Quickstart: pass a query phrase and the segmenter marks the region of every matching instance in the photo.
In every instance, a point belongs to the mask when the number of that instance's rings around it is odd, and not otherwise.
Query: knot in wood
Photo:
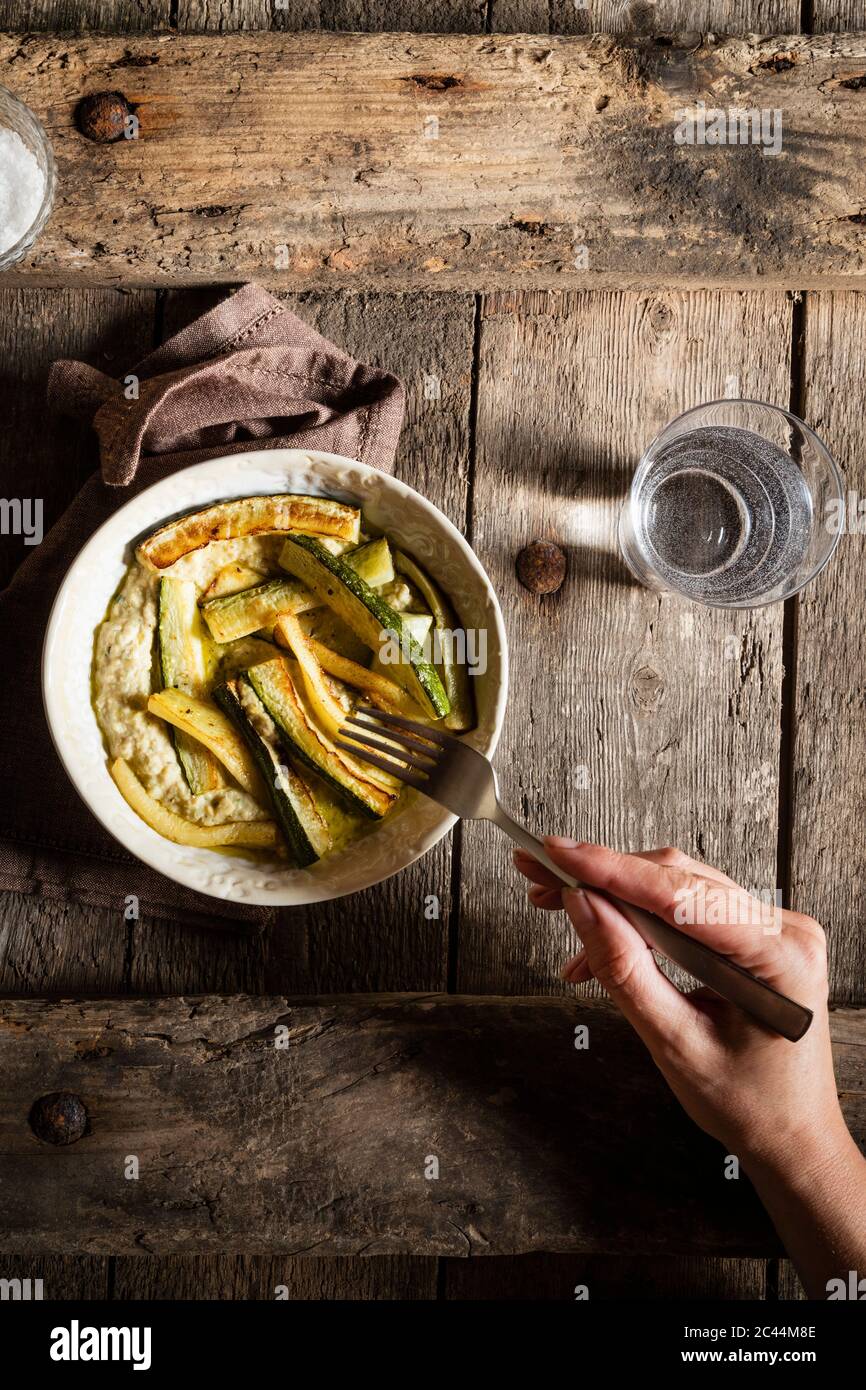
[[[671,330],[674,320],[674,313],[669,304],[662,300],[654,300],[649,308],[648,315],[650,325],[655,332],[660,335],[666,334]]]
[[[631,692],[633,701],[638,708],[647,712],[654,710],[659,704],[662,698],[665,686],[664,677],[650,665],[643,665],[634,672],[631,683]]]
[[[29,1122],[32,1131],[41,1141],[55,1145],[67,1145],[75,1142],[83,1136],[87,1128],[87,1111],[81,1099],[73,1093],[59,1091],[48,1093],[37,1100],[31,1108]]]

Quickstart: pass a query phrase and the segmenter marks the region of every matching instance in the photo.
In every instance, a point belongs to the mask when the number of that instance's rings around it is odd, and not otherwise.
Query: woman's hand
[[[722,873],[671,848],[626,855],[593,845],[548,836],[544,845],[555,862],[587,886],[586,891],[565,889],[548,870],[522,850],[515,851],[515,864],[531,880],[530,901],[540,909],[565,909],[583,946],[565,966],[562,977],[574,985],[595,978],[633,1025],[688,1115],[742,1160],[815,1296],[826,1296],[823,1285],[838,1260],[859,1258],[866,1275],[866,1165],[845,1126],[836,1092],[829,1029],[826,951],[823,929],[812,918],[760,904]],[[794,1044],[772,1033],[707,988],[683,995],[663,974],[649,948],[624,916],[592,887],[603,889],[650,911],[727,956],[814,1012],[814,1021],[802,1039]],[[817,1185],[826,1196],[834,1190],[842,1187],[824,1210],[821,1200],[810,1196]],[[857,1197],[860,1215],[839,1212]],[[833,1251],[821,1240],[833,1226]]]

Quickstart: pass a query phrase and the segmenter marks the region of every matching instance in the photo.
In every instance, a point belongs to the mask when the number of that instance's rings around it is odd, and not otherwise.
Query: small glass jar
[[[56,182],[55,163],[51,144],[43,126],[34,113],[7,88],[0,86],[0,126],[15,131],[36,159],[45,179],[45,185],[41,204],[33,221],[16,242],[0,253],[0,271],[7,269],[21,259],[34,244],[45,226],[51,213],[54,201]]]

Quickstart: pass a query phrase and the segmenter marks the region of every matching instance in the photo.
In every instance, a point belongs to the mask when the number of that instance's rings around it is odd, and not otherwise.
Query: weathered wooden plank
[[[766,1295],[765,1262],[756,1260],[680,1256],[635,1257],[596,1255],[525,1255],[510,1257],[445,1261],[445,1297],[460,1300],[574,1301],[694,1299],[761,1299]]]
[[[796,0],[701,0],[697,5],[685,0],[597,0],[491,0],[491,26],[492,31],[567,34],[598,33],[670,35],[691,32],[697,37],[700,33],[733,34],[757,33],[766,34],[797,32],[800,27],[800,8]]]
[[[863,0],[813,0],[811,29],[816,33],[826,33],[835,32],[844,33],[866,30],[866,5]]]
[[[2,13],[3,26],[8,30],[55,31],[109,30],[119,33],[135,33],[168,26],[171,16],[171,0],[5,0]]]
[[[573,0],[452,0],[442,0],[433,7],[424,0],[178,0],[177,27],[184,32],[226,32],[277,29],[285,31],[324,29],[343,31],[399,31],[467,33],[485,32],[551,34],[716,32],[726,34],[795,32],[799,29],[800,9],[795,0],[703,0],[697,7],[681,0]],[[835,25],[836,29],[863,27]]]
[[[806,1294],[792,1263],[787,1260],[779,1260],[778,1298],[784,1301],[801,1301],[806,1299]]]
[[[4,1298],[28,1297],[27,1280],[31,1281],[29,1288],[29,1300],[38,1297],[34,1281],[42,1280],[38,1296],[45,1301],[88,1300],[102,1300],[109,1296],[108,1261],[107,1257],[54,1255],[8,1254],[0,1258],[0,1280],[22,1281],[20,1291],[13,1286]]]
[[[866,68],[866,40],[860,37],[707,40],[694,51],[648,39],[484,36],[305,34],[5,39],[0,46],[0,70],[45,118],[54,141],[61,178],[57,210],[37,249],[11,275],[38,283],[191,284],[253,277],[291,288],[350,286],[408,288],[689,284],[841,285],[858,283],[863,273],[861,208],[866,200],[866,114],[856,82]],[[698,98],[726,103],[734,90],[742,107],[784,110],[784,145],[777,159],[751,146],[680,146],[673,141],[678,112]],[[73,110],[83,92],[119,86],[137,107],[140,138],[102,147],[86,142],[74,127]]]
[[[542,293],[484,298],[471,538],[494,583],[507,616],[511,661],[511,700],[497,760],[505,800],[535,831],[576,835],[630,849],[672,843],[725,869],[754,890],[775,886],[782,609],[719,612],[657,594],[634,583],[617,555],[616,526],[621,502],[643,448],[668,419],[699,401],[733,394],[787,403],[791,305],[783,295],[565,295]],[[563,919],[527,907],[524,884],[510,867],[510,846],[489,824],[463,827],[459,989],[531,993],[559,988],[558,973],[574,939]],[[540,599],[519,586],[513,559],[524,544],[539,537],[554,539],[567,551],[570,572],[560,592]]]
[[[42,499],[44,532],[56,521],[98,459],[93,438],[86,428],[45,410],[45,383],[51,360],[61,356],[80,357],[110,372],[146,353],[152,343],[155,298],[153,294],[80,287],[76,290],[37,291],[4,289],[0,294],[0,408],[5,424],[0,440],[0,465],[4,495]],[[52,989],[111,991],[122,987],[127,933],[120,903],[117,912],[78,908],[28,895],[0,895],[0,991],[39,992]],[[21,561],[33,552],[20,535],[0,537],[0,576],[5,583]]]
[[[226,32],[275,29],[284,31],[313,30],[362,31],[483,32],[487,0],[441,0],[433,7],[425,0],[178,0],[177,28],[187,32]]]
[[[865,860],[863,829],[866,818],[866,654],[864,650],[863,571],[866,536],[866,456],[862,425],[866,402],[863,363],[866,352],[866,299],[856,294],[809,295],[805,313],[803,389],[805,415],[834,454],[843,473],[848,497],[848,527],[829,566],[803,593],[798,602],[791,822],[791,895],[794,903],[823,922],[829,937],[832,998],[844,1004],[866,999],[866,943],[863,931],[861,887]]]
[[[0,1248],[77,1253],[203,1253],[230,1250],[240,1254],[508,1254],[532,1250],[763,1256],[777,1251],[776,1239],[747,1182],[725,1181],[722,1150],[688,1122],[627,1024],[606,1004],[427,995],[293,1002],[265,997],[80,1001],[7,1001],[0,1012],[0,1174],[5,1196]],[[857,1138],[866,1143],[864,1014],[835,1015],[837,1080],[848,1120]],[[44,1145],[27,1127],[31,1101],[54,1089],[77,1093],[87,1108],[90,1133],[65,1148]],[[589,1048],[573,1047],[578,1022],[589,1026]],[[138,1160],[138,1178],[129,1178],[131,1156]]]
[[[436,1259],[399,1255],[374,1257],[276,1257],[219,1255],[150,1257],[140,1255],[116,1259],[114,1295],[117,1299],[152,1300],[351,1300],[370,1301],[435,1299],[437,1290]]]

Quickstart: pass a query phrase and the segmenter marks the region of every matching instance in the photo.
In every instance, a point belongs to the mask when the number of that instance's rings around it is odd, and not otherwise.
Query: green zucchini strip
[[[227,682],[213,691],[213,700],[232,721],[247,744],[265,783],[277,824],[298,867],[306,867],[318,860],[331,848],[331,836],[317,808],[313,794],[303,778],[281,758],[277,730],[252,688],[243,680]]]
[[[475,727],[476,720],[472,681],[466,665],[455,660],[450,639],[439,642],[439,658],[436,667],[452,708],[445,720],[446,727],[456,732],[465,732]],[[399,551],[393,551],[394,568],[412,583],[421,593],[433,616],[434,632],[453,634],[463,628],[449,601],[427,574],[409,557]]]
[[[214,640],[222,644],[245,637],[261,629],[272,626],[282,612],[297,614],[318,606],[319,600],[304,586],[294,581],[276,578],[232,594],[205,600],[201,606],[201,612]]]
[[[311,718],[285,661],[278,658],[252,667],[246,671],[246,677],[274,722],[285,745],[340,793],[353,808],[374,819],[382,817],[394,801],[394,796],[379,786],[361,776],[347,755],[337,748]]]
[[[403,628],[400,615],[379,597],[363,579],[340,557],[333,556],[312,537],[301,535],[288,536],[280,556],[280,564],[304,584],[347,623],[372,652],[379,655],[390,633],[399,645],[400,659],[388,664],[388,674],[412,696],[426,714],[435,719],[446,716],[450,710],[450,702],[439,676],[409,632]]]

